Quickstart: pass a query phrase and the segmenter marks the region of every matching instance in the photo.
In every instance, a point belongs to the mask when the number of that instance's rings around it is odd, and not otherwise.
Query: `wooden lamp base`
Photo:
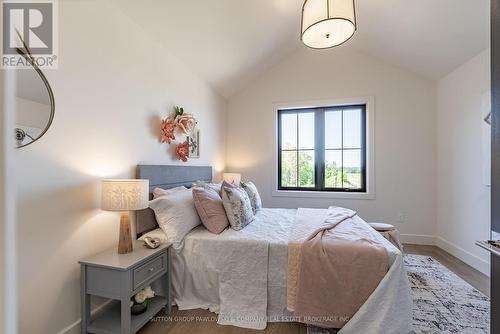
[[[121,212],[120,223],[119,241],[118,248],[118,254],[124,254],[131,253],[133,250],[131,231],[131,227],[130,223],[129,212]]]

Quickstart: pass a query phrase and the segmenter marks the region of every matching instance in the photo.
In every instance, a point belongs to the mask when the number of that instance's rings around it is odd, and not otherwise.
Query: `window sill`
[[[272,190],[272,197],[281,197],[304,198],[314,198],[337,199],[351,199],[368,200],[375,199],[375,194],[372,192],[338,192],[316,191],[300,191],[278,190]]]

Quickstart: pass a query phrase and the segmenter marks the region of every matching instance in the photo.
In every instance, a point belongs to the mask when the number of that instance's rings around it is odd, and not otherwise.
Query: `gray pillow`
[[[240,187],[222,185],[222,200],[224,208],[226,212],[227,217],[231,226],[235,230],[240,230],[250,223],[254,218],[254,216],[250,200],[245,190]]]
[[[202,181],[197,181],[192,184],[192,187],[201,187],[205,189],[210,189],[215,190],[222,198],[222,183],[213,183]]]
[[[262,207],[262,202],[260,196],[256,187],[252,182],[243,182],[242,181],[241,186],[246,192],[247,193],[250,200],[253,212],[255,215]]]

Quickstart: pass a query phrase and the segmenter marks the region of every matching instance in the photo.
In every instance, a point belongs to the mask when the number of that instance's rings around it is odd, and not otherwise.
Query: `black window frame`
[[[277,187],[279,191],[312,191],[331,192],[354,193],[367,193],[367,170],[366,166],[367,154],[366,150],[367,144],[367,128],[366,124],[367,114],[367,104],[353,104],[347,105],[285,109],[278,109],[277,114],[278,133],[277,148],[277,162],[278,174]],[[361,188],[356,189],[350,188],[339,188],[325,187],[325,112],[337,110],[341,111],[351,109],[361,110],[361,148],[354,148],[361,151]],[[314,149],[315,159],[315,187],[286,187],[282,186],[282,133],[282,115],[287,114],[311,113],[314,112],[315,124],[315,145]],[[343,111],[341,124],[342,132],[342,144],[340,149],[335,149],[342,152],[342,160],[344,151],[355,150],[353,148],[344,148],[343,143]],[[298,146],[296,150],[288,150],[300,152]],[[343,173],[343,163],[342,165],[341,173]],[[297,178],[300,176],[297,170]]]

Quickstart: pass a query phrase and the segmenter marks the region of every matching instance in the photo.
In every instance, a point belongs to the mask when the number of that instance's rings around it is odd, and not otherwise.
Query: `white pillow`
[[[160,242],[163,243],[167,241],[167,238],[165,234],[161,228],[156,228],[158,229],[153,230],[142,235],[138,240],[142,241],[143,240],[147,237],[156,238],[160,239]]]
[[[179,191],[188,189],[184,186],[178,186],[180,187],[176,187],[169,189],[155,188],[153,191],[153,198],[155,199],[159,197]]]
[[[149,207],[154,210],[157,221],[160,227],[166,235],[167,240],[173,244],[174,249],[179,250],[182,248],[184,238],[192,229],[201,224],[201,221],[195,208],[191,188],[170,193],[150,201]]]
[[[192,184],[192,187],[201,187],[206,189],[210,189],[215,190],[222,198],[222,182],[220,183],[213,183],[202,181],[197,181]]]

